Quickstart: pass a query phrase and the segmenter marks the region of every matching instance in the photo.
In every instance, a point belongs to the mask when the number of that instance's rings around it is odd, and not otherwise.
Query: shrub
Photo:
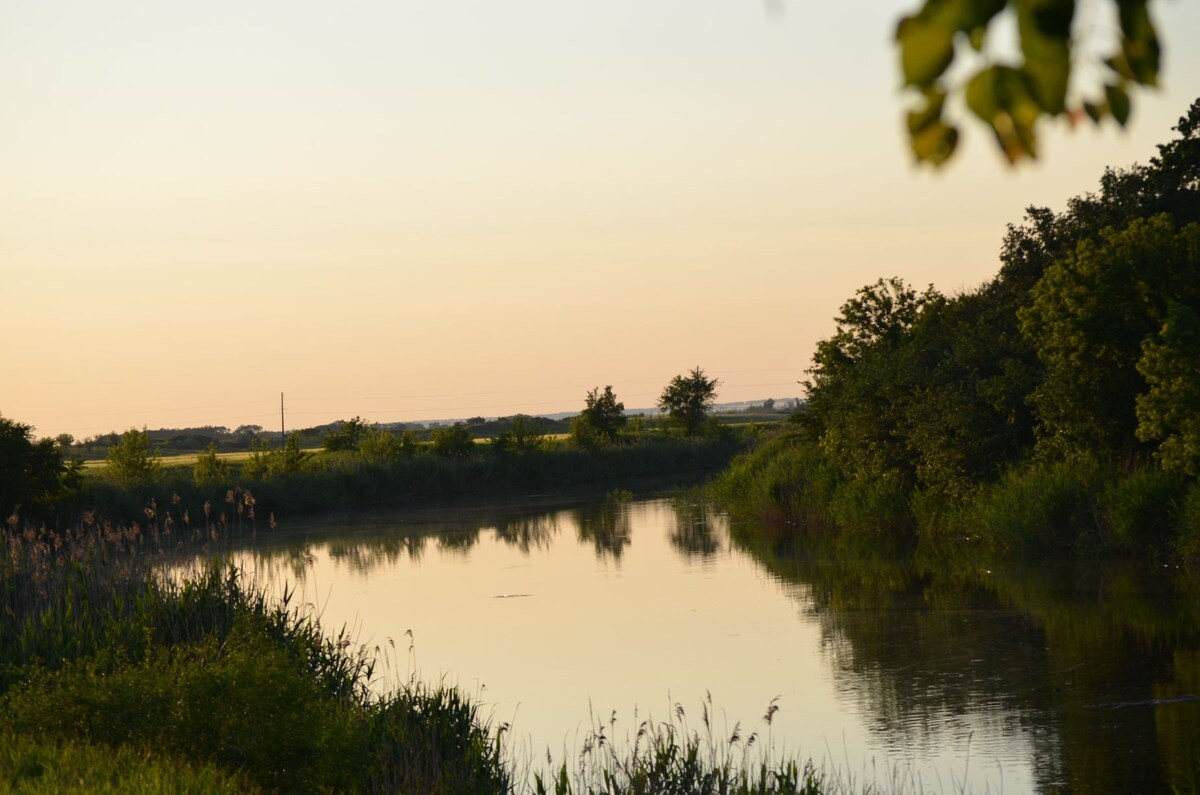
[[[1175,513],[1184,494],[1184,483],[1179,477],[1154,468],[1139,468],[1124,477],[1109,483],[1099,497],[1098,504],[1101,517],[1109,534],[1106,543],[1120,549],[1158,547],[1172,535]]]

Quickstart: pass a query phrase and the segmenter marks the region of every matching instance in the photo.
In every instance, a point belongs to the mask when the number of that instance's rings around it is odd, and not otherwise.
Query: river
[[[1024,793],[1196,790],[1200,776],[1200,577],[1164,567],[1001,562],[975,550],[898,549],[878,538],[789,540],[778,528],[736,523],[709,507],[662,499],[599,499],[563,505],[536,499],[516,504],[373,514],[288,526],[241,546],[236,553],[244,566],[275,592],[290,581],[331,632],[348,625],[357,640],[384,653],[380,689],[414,678],[456,685],[482,703],[494,724],[509,723],[509,752],[533,768],[572,757],[590,730],[602,724],[609,738],[631,737],[642,720],[672,721],[718,736],[757,734],[755,747],[811,759],[844,782],[881,785],[885,791]]]

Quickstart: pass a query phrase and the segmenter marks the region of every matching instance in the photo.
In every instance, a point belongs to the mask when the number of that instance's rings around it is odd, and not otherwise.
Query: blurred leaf
[[[925,92],[924,96],[925,102],[924,106],[907,114],[907,125],[910,136],[915,136],[934,122],[940,120],[945,101],[947,95],[945,91],[935,89]]]
[[[1124,53],[1124,51],[1105,60],[1104,63],[1123,79],[1128,80],[1136,80],[1135,75]]]
[[[918,162],[927,162],[936,167],[945,163],[953,154],[956,148],[959,134],[957,129],[941,120],[937,120],[927,125],[918,133],[911,136],[911,148]]]
[[[1127,124],[1130,112],[1130,100],[1126,91],[1121,85],[1109,85],[1105,87],[1105,91],[1108,102],[1113,118],[1123,127]]]
[[[1123,36],[1123,54],[1130,70],[1130,78],[1143,85],[1156,86],[1160,62],[1160,46],[1154,25],[1149,15],[1147,0],[1117,0],[1119,8],[1119,15]]]
[[[1107,106],[1094,104],[1089,102],[1084,102],[1082,107],[1094,124],[1099,124],[1107,113]]]
[[[995,15],[1001,12],[1008,4],[1008,0],[962,0],[959,4],[961,8],[960,15],[960,30],[973,32],[979,29],[985,29]]]
[[[1022,51],[1025,57],[1024,73],[1028,76],[1033,95],[1043,110],[1053,115],[1061,114],[1064,110],[1070,72],[1070,34],[1075,8],[1074,0],[1017,0],[1017,17]]]
[[[968,40],[973,49],[978,52],[981,51],[985,42],[987,30],[985,26],[980,26],[969,31]]]
[[[901,62],[905,84],[924,88],[930,86],[946,69],[952,61],[954,52],[953,32],[924,20],[918,16],[902,18],[895,37],[901,48]]]
[[[1010,67],[992,66],[983,69],[969,81],[965,90],[966,103],[972,112],[991,127],[998,143],[1009,162],[1014,164],[1025,157],[1036,157],[1036,137],[1035,126],[1042,112],[1030,91],[1026,74]]]

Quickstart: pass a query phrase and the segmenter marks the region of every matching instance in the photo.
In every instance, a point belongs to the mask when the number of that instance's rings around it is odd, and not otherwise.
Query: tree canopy
[[[32,427],[0,416],[0,519],[5,519],[22,507],[35,508],[43,505],[62,493],[78,485],[80,474],[80,464],[64,460],[61,447],[52,439],[34,440]]]
[[[664,389],[657,404],[660,408],[668,413],[672,422],[682,428],[687,435],[696,435],[702,430],[704,423],[713,406],[719,381],[715,378],[709,379],[698,365],[686,375],[676,375]]]
[[[601,393],[598,386],[589,391],[585,400],[585,407],[571,423],[571,435],[576,443],[585,447],[594,447],[616,442],[619,431],[626,423],[623,403],[618,401],[612,387],[608,384]]]
[[[1111,460],[1155,459],[1168,471],[1193,474],[1200,471],[1200,173],[1200,99],[1178,124],[1179,138],[1163,146],[1149,164],[1105,172],[1098,193],[1074,198],[1062,214],[1031,207],[1023,224],[1010,227],[1002,248],[1000,274],[982,287],[953,297],[913,290],[898,279],[881,280],[863,288],[841,308],[835,334],[816,347],[801,425],[845,476],[867,482],[961,494],[1027,458],[1057,460],[1082,455]]]

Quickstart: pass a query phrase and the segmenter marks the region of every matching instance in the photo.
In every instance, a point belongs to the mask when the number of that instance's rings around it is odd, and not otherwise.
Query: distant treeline
[[[976,289],[954,296],[913,289],[899,279],[884,279],[860,289],[837,314],[835,335],[819,343],[807,384],[807,401],[791,433],[737,462],[717,488],[723,497],[750,510],[778,515],[799,526],[929,532],[974,537],[1005,548],[1063,548],[1200,554],[1200,260],[1200,107],[1198,100],[1176,128],[1181,134],[1147,164],[1105,171],[1098,193],[1072,199],[1063,213],[1030,207],[1023,224],[1008,228],[997,277]]]
[[[202,451],[214,444],[219,452],[248,452],[260,441],[279,443],[282,434],[278,430],[266,429],[260,425],[243,425],[233,429],[223,426],[208,426],[144,430],[156,455],[171,455]],[[514,423],[523,422],[540,434],[551,436],[568,434],[571,430],[571,417],[556,418],[517,414],[509,416],[490,418],[478,416],[459,421],[473,439],[490,439],[512,430]],[[71,434],[61,434],[54,440],[66,456],[90,460],[102,459],[121,442],[123,433],[114,431],[77,440]],[[740,415],[768,418],[773,414],[787,414],[795,411],[801,404],[798,399],[773,400],[769,399],[716,415],[721,421],[736,421]],[[430,442],[435,429],[455,424],[448,422],[391,422],[373,424],[369,426],[398,434],[411,433],[418,442]],[[324,447],[329,438],[338,434],[347,419],[326,424],[293,430],[303,448]],[[660,416],[638,413],[628,415],[648,428],[656,427]]]

